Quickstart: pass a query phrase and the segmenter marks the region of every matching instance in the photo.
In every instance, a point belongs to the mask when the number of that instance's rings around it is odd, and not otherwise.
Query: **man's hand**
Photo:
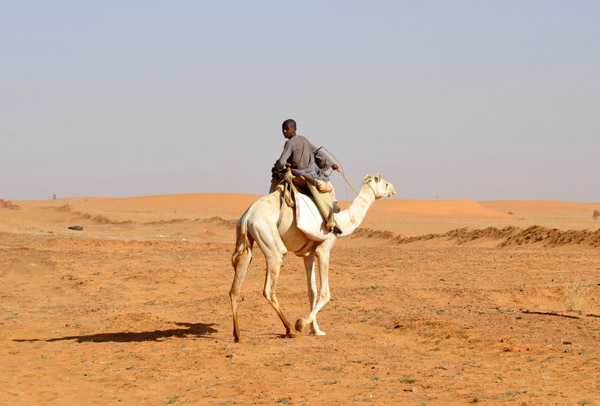
[[[338,165],[337,164],[333,164],[331,167],[333,170],[338,171],[339,169]]]

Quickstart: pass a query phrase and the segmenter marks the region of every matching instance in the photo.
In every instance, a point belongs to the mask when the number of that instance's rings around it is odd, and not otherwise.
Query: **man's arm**
[[[275,166],[278,170],[282,170],[287,162],[292,153],[292,146],[289,140],[284,144],[284,148],[280,157],[277,161],[276,160]]]
[[[321,148],[314,148],[313,153],[315,157],[315,161],[317,165],[320,169],[324,171],[331,168],[337,171],[338,167],[325,151]]]

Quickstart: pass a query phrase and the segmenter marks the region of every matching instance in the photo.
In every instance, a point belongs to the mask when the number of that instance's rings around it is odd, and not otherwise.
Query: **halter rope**
[[[327,152],[336,160],[339,165],[341,169],[342,170],[338,170],[338,171],[342,176],[345,181],[345,187],[348,201],[350,200],[349,196],[348,187],[349,186],[356,195],[360,195],[359,194],[348,180],[345,175],[344,171],[343,166],[341,163],[334,154],[329,151],[329,150],[322,146],[318,149],[323,149]]]

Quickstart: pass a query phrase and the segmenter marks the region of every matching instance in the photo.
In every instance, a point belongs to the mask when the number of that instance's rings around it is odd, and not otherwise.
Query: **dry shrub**
[[[589,296],[590,286],[588,285],[584,285],[580,277],[577,277],[572,284],[565,286],[564,291],[564,298],[565,306],[567,311],[572,311],[579,310],[584,303],[586,302]]]

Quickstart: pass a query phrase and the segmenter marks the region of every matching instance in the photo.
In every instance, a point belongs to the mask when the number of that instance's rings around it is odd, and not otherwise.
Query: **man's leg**
[[[340,208],[337,204],[337,200],[335,196],[335,191],[333,186],[331,182],[329,181],[325,181],[316,179],[316,183],[317,189],[321,192],[330,192],[332,196],[333,204],[332,202],[333,211],[334,213],[338,213],[340,212]]]
[[[308,182],[308,186],[318,207],[326,222],[326,227],[328,231],[333,231],[341,233],[341,231],[335,222],[334,215],[333,207],[334,199],[332,192],[320,192],[316,187],[309,183]]]

